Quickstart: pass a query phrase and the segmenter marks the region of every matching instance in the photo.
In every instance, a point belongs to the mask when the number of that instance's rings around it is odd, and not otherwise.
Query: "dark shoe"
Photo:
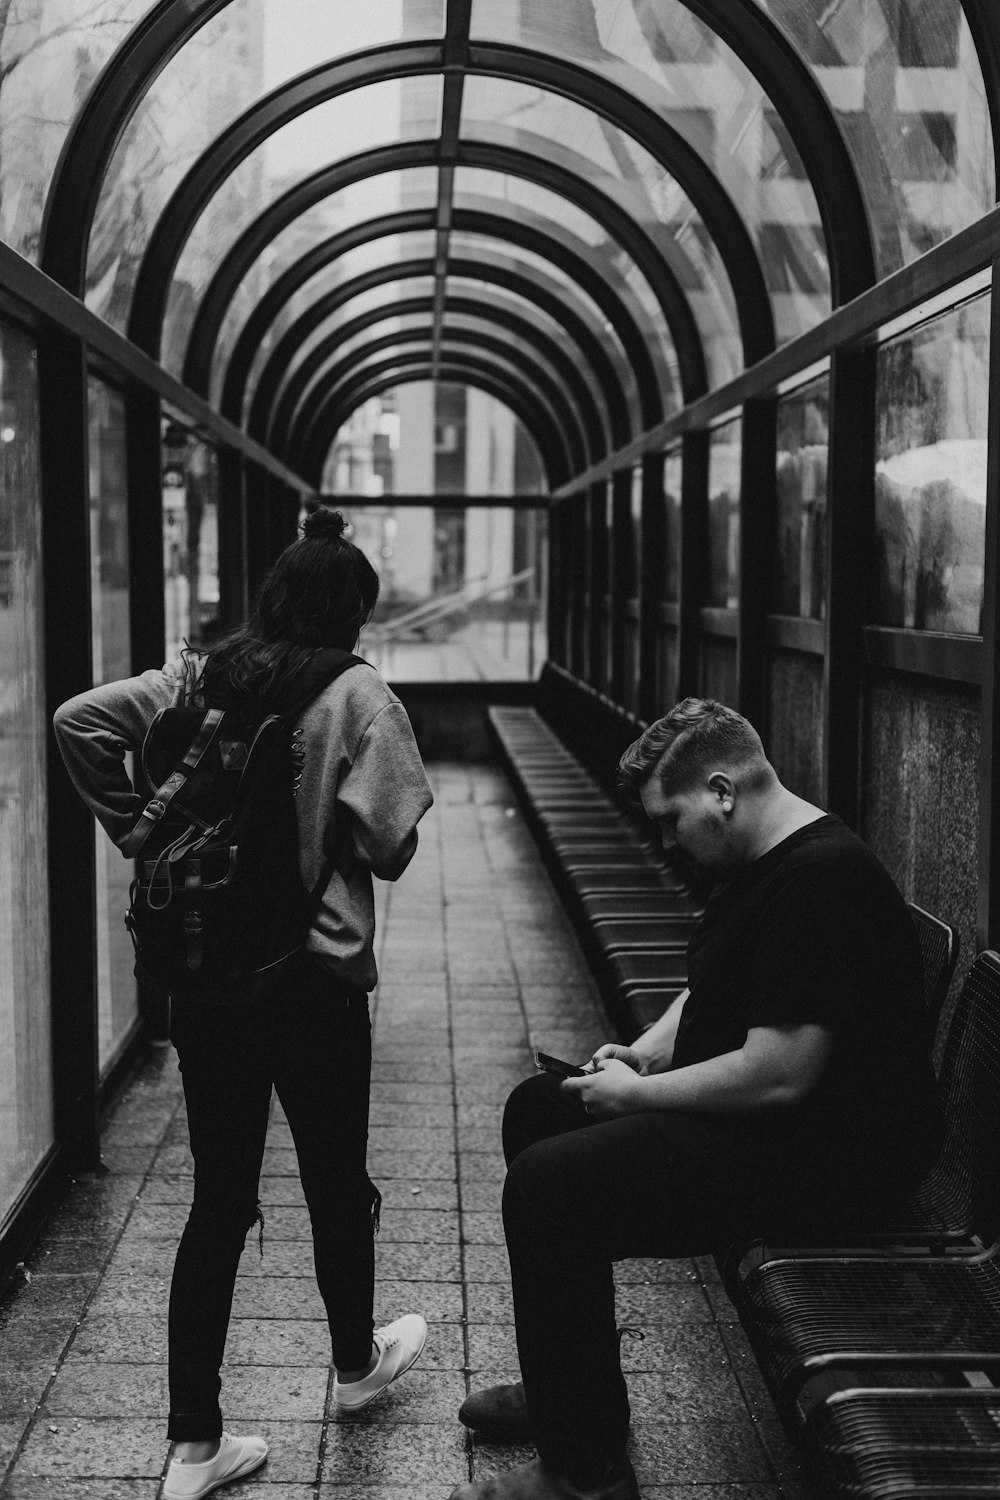
[[[563,1476],[556,1474],[538,1459],[496,1477],[458,1486],[451,1494],[450,1500],[640,1500],[636,1478],[630,1461],[624,1456],[611,1465],[605,1478],[595,1487],[580,1489]]]
[[[493,1441],[508,1442],[531,1441],[532,1430],[527,1411],[523,1382],[503,1384],[469,1394],[458,1413],[459,1419],[465,1426]]]

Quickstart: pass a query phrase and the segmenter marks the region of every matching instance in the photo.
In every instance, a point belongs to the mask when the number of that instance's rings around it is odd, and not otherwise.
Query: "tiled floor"
[[[498,1132],[501,1105],[510,1087],[530,1071],[532,1047],[581,1058],[607,1035],[599,1002],[575,941],[503,778],[488,768],[433,766],[436,805],[423,824],[419,854],[399,885],[378,890],[381,984],[374,998],[375,1044],[370,1167],[385,1196],[378,1260],[377,1319],[421,1309],[433,1325],[424,1357],[415,1371],[366,1412],[344,1419],[331,1408],[327,1334],[312,1274],[309,1234],[287,1128],[277,1109],[269,1135],[261,1192],[268,1225],[263,1262],[249,1241],[241,1269],[224,1373],[224,1410],[234,1431],[263,1431],[272,1453],[261,1474],[221,1494],[267,1500],[442,1500],[456,1482],[505,1469],[528,1454],[472,1442],[454,1415],[467,1390],[517,1376],[511,1307],[498,1204],[503,1167]],[[109,1123],[104,1148],[107,1176],[79,1181],[31,1259],[30,1278],[0,1308],[0,1493],[4,1500],[113,1500],[156,1495],[166,1456],[166,1297],[173,1247],[186,1215],[190,1161],[175,1062],[167,1052],[134,1084]],[[623,1344],[633,1411],[632,1454],[645,1500],[807,1500],[808,1494],[709,1263],[636,1261],[619,1266],[620,1319],[646,1334]]]

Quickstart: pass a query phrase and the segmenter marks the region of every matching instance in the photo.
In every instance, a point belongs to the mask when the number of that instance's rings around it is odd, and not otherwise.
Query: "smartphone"
[[[563,1078],[582,1076],[588,1076],[590,1069],[561,1060],[540,1051],[535,1052],[535,1064],[537,1068]]]

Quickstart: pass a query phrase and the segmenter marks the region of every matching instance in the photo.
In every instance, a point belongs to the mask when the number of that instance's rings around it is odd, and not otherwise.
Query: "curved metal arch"
[[[134,291],[130,336],[145,349],[154,329],[163,325],[171,277],[191,228],[222,183],[250,153],[291,120],[337,96],[384,80],[438,72],[443,65],[443,49],[440,44],[397,43],[358,52],[319,66],[280,86],[241,115],[203,152],[178,185],[159,218],[144,253]],[[697,151],[656,112],[610,80],[598,78],[575,64],[538,56],[525,49],[496,48],[488,50],[499,76],[517,78],[523,72],[540,87],[550,88],[597,112],[635,138],[683,188],[698,211],[728,273],[737,303],[747,364],[775,347],[770,298],[755,246],[735,205]],[[484,65],[463,70],[492,76],[495,68]],[[532,155],[545,155],[542,137]]]
[[[471,298],[446,296],[443,311],[470,316],[504,327],[516,337],[536,349],[566,389],[567,398],[575,411],[591,453],[603,456],[609,451],[604,420],[588,384],[571,358],[545,333],[509,308],[497,309]],[[388,319],[420,313],[433,314],[437,299],[432,296],[405,299],[373,308],[333,330],[313,348],[284,385],[269,422],[264,411],[258,429],[248,423],[248,432],[257,431],[265,435],[264,441],[280,447],[283,443],[299,403],[307,398],[314,377],[320,378],[323,366],[350,337]]]
[[[456,163],[468,166],[482,165],[539,182],[584,208],[632,257],[647,277],[653,272],[653,291],[660,289],[670,309],[667,321],[674,341],[685,399],[704,393],[706,382],[704,356],[698,330],[685,295],[649,240],[616,205],[588,185],[530,156],[479,147],[461,146]],[[408,167],[432,164],[436,158],[437,142],[421,142],[363,153],[315,174],[294,186],[266,209],[231,245],[202,299],[191,338],[201,326],[218,325],[232,295],[248,269],[267,244],[284,226],[318,201],[359,178]]]
[[[229,0],[161,0],[132,30],[97,77],[65,141],[50,184],[42,228],[39,262],[42,269],[74,294],[83,297],[89,234],[109,159],[134,110],[153,81],[183,44]],[[836,119],[812,75],[754,0],[684,0],[685,4],[723,38],[775,102],[814,185],[831,248],[831,284],[835,302],[848,300],[869,285],[875,274],[870,234],[866,235],[867,253],[861,247],[861,230],[868,225],[863,198]],[[988,83],[997,84],[996,69],[986,67],[997,55],[995,22],[985,0],[963,0],[974,29]],[[834,251],[844,243],[845,253]]]
[[[663,417],[663,407],[649,349],[623,299],[632,295],[625,284],[617,291],[588,260],[555,235],[542,232],[523,212],[517,219],[498,213],[453,208],[452,229],[489,235],[548,259],[580,287],[610,323],[628,359],[640,398],[644,425],[652,426]],[[220,409],[230,420],[242,422],[247,382],[260,344],[285,305],[309,279],[340,255],[340,235],[318,245],[286,270],[260,300],[238,336],[223,379]],[[505,283],[563,322],[597,372],[603,369],[608,379],[600,381],[606,391],[610,411],[615,410],[609,391],[621,388],[617,374],[601,343],[582,316],[573,311],[564,299],[524,275],[521,284]],[[202,327],[197,343],[193,332],[185,365],[185,382],[201,395],[207,395],[212,361],[218,334],[216,327]],[[352,229],[350,248],[368,238],[376,239],[386,234],[411,232],[427,226],[417,222],[418,213],[389,216]],[[625,406],[625,422],[632,427]],[[489,279],[477,270],[479,279]]]
[[[478,388],[493,396],[509,408],[522,423],[536,444],[550,489],[558,488],[569,472],[561,436],[531,395],[493,371],[463,365],[442,364],[437,381]],[[370,371],[341,392],[341,405],[325,415],[328,421],[326,437],[317,431],[310,454],[296,452],[296,469],[318,489],[329,449],[347,417],[365,400],[402,385],[435,380],[432,363],[430,359],[421,364],[407,365],[376,374]]]
[[[289,378],[289,369],[302,345],[320,325],[351,297],[346,295],[352,283],[346,283],[333,289],[298,318],[277,343],[260,374],[248,414],[247,430],[266,442],[273,437],[280,441],[282,430],[282,414],[289,416],[291,408],[289,402],[294,401],[312,372],[318,367],[316,351],[311,351],[302,365]],[[611,396],[616,417],[624,414],[624,397],[616,380],[608,393],[601,385],[602,394]],[[335,343],[349,336],[346,326],[367,326],[356,319],[333,332],[325,342],[331,350]],[[382,267],[385,284],[394,284],[406,279],[400,267]],[[498,284],[507,279],[509,288],[520,291],[513,278],[503,278],[502,273],[492,279]],[[564,359],[572,370],[576,368],[560,350],[554,364]],[[461,262],[463,271],[480,269],[477,264]],[[567,327],[569,320],[564,316],[559,319],[561,327]],[[555,317],[565,309],[551,309],[549,315]],[[370,315],[362,313],[359,317],[371,321]],[[541,307],[540,299],[534,298],[535,304]],[[391,315],[385,311],[380,317]]]
[[[1000,174],[1000,15],[993,0],[960,0],[970,29],[982,71],[990,116],[993,144],[995,185]]]
[[[513,351],[500,338],[464,330],[453,330],[447,335],[446,344],[473,345],[482,368],[481,356],[486,352],[501,362],[500,368],[510,367],[537,401],[542,401],[552,413],[564,441],[570,466],[576,470],[586,467],[588,443],[577,414],[556,381],[536,362],[527,358],[521,350]],[[327,367],[318,377],[302,401],[290,425],[285,443],[273,445],[278,454],[306,445],[318,412],[329,399],[331,390],[351,379],[367,360],[384,350],[398,350],[400,346],[433,340],[433,327],[406,330],[373,339],[360,349]]]
[[[247,382],[260,345],[283,308],[306,282],[343,254],[379,239],[436,230],[437,209],[403,211],[360,222],[319,242],[282,272],[255,303],[233,346],[222,382],[219,410],[231,420],[241,423]],[[183,382],[203,397],[209,396],[217,335],[210,342],[189,340],[183,370]]]
[[[247,421],[247,430],[264,433],[281,432],[281,411],[285,401],[285,392],[298,375],[298,368],[289,376],[289,369],[301,345],[331,315],[319,301],[293,325],[299,332],[285,347],[283,339],[275,348],[261,373]],[[577,334],[577,346],[601,395],[608,421],[611,442],[620,447],[631,429],[624,394],[611,363],[597,339],[585,328],[575,331],[565,309],[560,303],[559,327],[572,337]],[[518,284],[519,277],[511,276],[506,289],[514,292],[529,306],[534,306],[555,322],[556,314],[534,298]],[[402,304],[379,304],[378,318],[391,316]],[[399,284],[398,267],[384,267],[387,274],[386,286]],[[563,349],[559,349],[560,358],[578,375],[577,367]],[[481,310],[478,315],[489,317],[489,313]],[[493,268],[476,266],[486,272]]]

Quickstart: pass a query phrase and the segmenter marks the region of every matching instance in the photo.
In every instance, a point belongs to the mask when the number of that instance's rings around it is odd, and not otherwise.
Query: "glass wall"
[[[777,529],[771,607],[777,613],[816,619],[824,618],[826,597],[825,535],[827,499],[828,427],[829,413],[829,377],[828,373],[781,397],[777,406],[776,522]]]
[[[196,648],[206,644],[219,629],[219,525],[217,453],[212,446],[191,436],[181,425],[166,420],[163,441],[163,499],[166,660],[174,658],[186,644]]]
[[[118,390],[93,377],[89,384],[90,507],[93,669],[95,686],[125,677],[131,673],[128,537],[124,399]],[[133,949],[122,919],[128,904],[130,865],[104,835],[98,831],[96,849],[99,1062],[102,1073],[110,1066],[137,1018],[137,989],[133,974]]]
[[[41,510],[35,353],[30,338],[0,321],[0,1226],[53,1142],[53,1102],[50,1014],[46,767],[46,711],[44,685]]]
[[[878,352],[877,394],[875,623],[932,631],[979,634],[981,625],[987,483],[989,300],[983,295],[885,343]]]
[[[736,608],[739,596],[740,493],[742,422],[739,418],[713,429],[711,436],[709,476],[709,578],[707,603],[713,607]]]

